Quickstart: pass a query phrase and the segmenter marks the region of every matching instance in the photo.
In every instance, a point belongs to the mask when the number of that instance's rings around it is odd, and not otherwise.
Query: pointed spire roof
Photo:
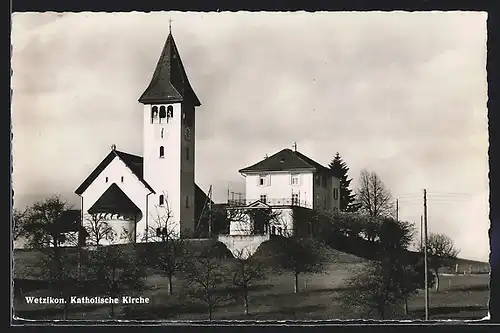
[[[150,83],[138,101],[143,104],[164,103],[170,103],[186,101],[192,102],[196,106],[202,105],[194,92],[190,84],[173,37],[171,33],[169,33]]]

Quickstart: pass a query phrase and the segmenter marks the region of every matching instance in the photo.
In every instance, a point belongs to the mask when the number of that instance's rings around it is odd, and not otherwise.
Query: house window
[[[108,179],[109,181],[108,177],[105,177],[105,182],[108,183]]]
[[[299,185],[299,175],[297,174],[292,174],[291,177],[291,184],[294,185]]]
[[[333,194],[334,200],[338,200],[339,194],[339,192],[337,188],[334,188],[334,190]]]
[[[298,205],[299,203],[299,195],[297,193],[293,193],[295,194],[292,194],[292,205]]]
[[[186,160],[189,160],[189,147],[186,147]]]
[[[123,184],[124,180],[124,177],[122,175],[121,177],[121,181]]]
[[[316,203],[319,208],[320,205],[320,196],[318,193],[316,196]]]
[[[167,122],[169,118],[173,118],[173,106],[171,105],[170,104],[167,108]]]
[[[159,198],[159,205],[162,206],[164,205],[164,195],[160,195]]]
[[[164,158],[164,146],[160,146],[159,152],[159,156],[160,158]]]
[[[260,177],[259,175],[258,184],[260,186],[265,186],[266,184],[266,177],[265,175],[261,175]]]
[[[260,197],[260,201],[265,204],[266,203],[266,199],[267,199],[266,195],[261,195]]]
[[[316,174],[315,178],[316,186],[320,186],[321,184],[321,179],[318,174],[317,176]]]
[[[161,124],[162,119],[166,118],[166,113],[165,106],[161,106],[160,109],[159,114],[160,122]]]
[[[186,208],[189,208],[189,197],[187,196],[185,197],[186,203]]]

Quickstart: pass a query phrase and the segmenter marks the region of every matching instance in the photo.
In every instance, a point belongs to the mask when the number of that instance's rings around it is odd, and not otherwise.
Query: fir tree
[[[359,210],[359,205],[355,201],[355,195],[349,187],[352,180],[348,178],[348,174],[349,168],[342,158],[338,151],[329,166],[332,172],[332,175],[340,179],[340,211],[347,212],[355,212]]]

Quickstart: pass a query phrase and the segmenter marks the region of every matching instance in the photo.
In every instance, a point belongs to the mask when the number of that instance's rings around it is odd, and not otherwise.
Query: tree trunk
[[[66,320],[68,319],[68,303],[66,298],[64,298],[65,301],[63,305],[63,319]]]
[[[438,271],[436,268],[435,271],[436,284],[435,288],[437,292],[439,289],[440,278],[439,277]]]
[[[244,293],[244,311],[245,315],[248,315],[249,314],[248,297],[248,292],[245,288]]]
[[[114,304],[115,303],[111,302],[111,306],[110,317],[113,318],[114,318]]]
[[[210,303],[208,306],[208,313],[209,319],[211,322],[212,318],[212,307]]]
[[[408,296],[405,295],[404,298],[405,311],[405,315],[408,315],[409,314],[408,305]]]
[[[294,287],[294,293],[298,293],[298,272],[294,272],[294,280],[295,278]]]
[[[168,295],[172,295],[173,291],[172,282],[172,276],[169,276],[168,279]]]

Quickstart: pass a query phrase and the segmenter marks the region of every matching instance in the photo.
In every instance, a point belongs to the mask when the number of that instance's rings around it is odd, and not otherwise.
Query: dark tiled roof
[[[99,175],[111,162],[115,157],[120,158],[127,166],[137,177],[143,184],[147,189],[154,193],[156,192],[151,187],[143,178],[143,159],[142,157],[130,154],[116,150],[112,150],[103,160],[92,172],[78,188],[75,192],[76,194],[81,195]]]
[[[102,213],[115,213],[132,214],[136,214],[140,212],[140,210],[130,199],[118,186],[116,183],[113,183],[102,195],[87,212],[91,214]]]
[[[175,43],[171,34],[169,34],[166,41],[149,85],[139,99],[139,102],[144,104],[167,103],[186,101],[190,101],[196,106],[202,105],[194,92],[190,84]]]
[[[299,152],[288,149],[284,149],[253,165],[239,170],[240,173],[267,171],[283,171],[296,170],[313,169],[316,171],[329,172],[329,169],[325,167]]]

